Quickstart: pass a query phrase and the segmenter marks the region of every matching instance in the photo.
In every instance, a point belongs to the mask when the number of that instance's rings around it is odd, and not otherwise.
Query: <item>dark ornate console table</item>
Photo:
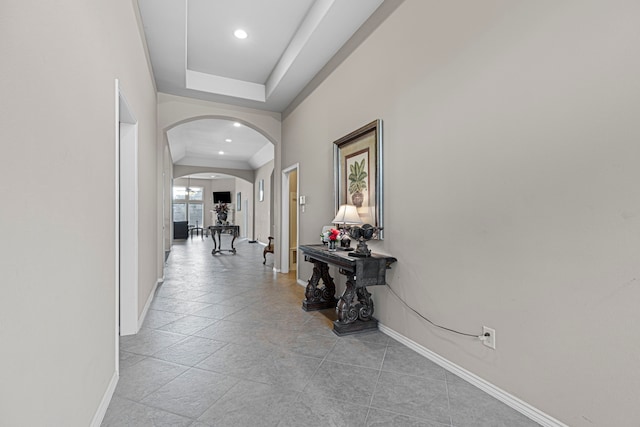
[[[209,231],[210,229],[212,239],[214,243],[214,247],[211,253],[214,255],[223,251],[227,251],[235,254],[236,250],[234,247],[234,243],[235,239],[239,236],[239,225],[216,225],[214,226],[209,226]],[[233,235],[233,238],[231,242],[231,249],[227,249],[223,250],[221,243],[221,231],[231,231]],[[216,243],[216,234],[219,240]]]
[[[305,297],[302,306],[305,311],[310,311],[336,307],[338,318],[334,323],[334,333],[340,336],[377,328],[378,321],[373,317],[374,305],[366,286],[385,285],[386,270],[397,260],[393,257],[373,253],[370,257],[362,258],[349,256],[349,252],[341,251],[330,252],[325,245],[303,245],[298,248],[305,255],[305,260],[314,264],[313,273],[306,288]],[[339,268],[339,272],[347,277],[346,288],[339,300],[334,299],[335,285],[332,278],[329,274],[329,265],[334,265]],[[318,285],[321,279],[324,285],[321,289]]]

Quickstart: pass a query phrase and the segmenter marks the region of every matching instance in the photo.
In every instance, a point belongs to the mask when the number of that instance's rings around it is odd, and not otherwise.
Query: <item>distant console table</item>
[[[209,226],[209,231],[210,229],[212,239],[214,243],[214,247],[212,251],[212,255],[226,251],[230,252],[234,254],[237,252],[234,246],[235,239],[239,236],[239,225],[216,225],[214,226]],[[233,236],[231,243],[231,249],[222,249],[221,240],[221,231],[231,231]],[[218,239],[216,243],[216,234]]]
[[[349,252],[341,251],[330,252],[325,245],[303,245],[298,248],[305,255],[305,260],[314,264],[313,273],[308,282],[302,307],[306,311],[318,310],[335,307],[338,317],[334,324],[333,332],[340,336],[378,328],[378,320],[373,318],[374,306],[371,295],[365,287],[376,285],[384,285],[386,281],[386,271],[397,259],[389,256],[372,253],[370,257],[363,258],[349,256]],[[335,297],[335,285],[329,273],[329,265],[337,266],[340,274],[347,276],[346,289],[338,301]],[[317,287],[321,279],[324,287]]]

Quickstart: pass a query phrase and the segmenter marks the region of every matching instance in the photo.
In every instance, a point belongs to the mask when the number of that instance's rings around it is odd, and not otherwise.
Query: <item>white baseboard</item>
[[[114,372],[109,384],[104,394],[100,404],[90,424],[90,427],[100,427],[112,398],[116,388],[118,381],[119,377],[117,372]]]
[[[164,275],[163,277],[157,280],[152,290],[149,295],[142,312],[139,318],[138,325],[138,331],[140,330],[143,324],[147,314],[150,306],[154,298],[157,288],[158,287],[160,283],[164,282]]]
[[[300,279],[297,279],[297,283],[298,285],[306,287],[308,283]]]
[[[568,427],[567,425],[554,418],[483,379],[415,342],[384,325],[380,323],[378,324],[380,331],[393,338],[452,373],[458,376],[517,411],[544,427]]]

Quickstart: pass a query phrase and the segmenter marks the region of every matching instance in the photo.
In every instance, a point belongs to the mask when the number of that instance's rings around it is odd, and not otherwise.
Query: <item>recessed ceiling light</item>
[[[219,151],[218,154],[220,155],[224,155],[224,151]]]
[[[232,142],[232,139],[227,138],[226,140],[225,138],[225,142]]]
[[[239,127],[242,125],[238,122],[234,122],[233,126],[235,127]]]
[[[241,29],[236,29],[234,32],[234,36],[239,39],[246,39],[248,35],[247,32]]]

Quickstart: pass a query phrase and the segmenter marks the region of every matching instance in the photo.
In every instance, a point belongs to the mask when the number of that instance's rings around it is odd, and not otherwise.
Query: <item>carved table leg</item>
[[[217,249],[219,245],[217,244],[215,236],[217,232],[219,239],[220,237],[220,231],[214,230],[213,229],[211,234],[214,245],[214,247],[211,253],[214,254],[221,251]]]
[[[373,318],[374,306],[373,302],[371,299],[371,295],[365,287],[357,288],[357,295],[359,303],[358,318],[363,321],[368,321]]]
[[[346,288],[343,294],[339,299],[336,309],[338,317],[337,322],[347,324],[355,322],[358,318],[357,306],[353,304],[356,295],[355,282],[353,274],[347,275]]]
[[[236,254],[236,250],[234,246],[234,243],[236,239],[237,235],[234,231],[233,236],[233,238],[231,242],[231,252],[234,254]]]
[[[336,307],[338,318],[334,323],[334,333],[340,336],[363,331],[370,329],[377,329],[378,321],[373,318],[374,307],[371,295],[365,287],[358,287],[353,274],[347,274],[346,288]]]
[[[318,310],[335,307],[337,301],[334,296],[335,294],[335,285],[333,279],[329,274],[328,264],[315,260],[311,260],[314,265],[312,277],[309,279],[305,294],[306,299],[303,301],[302,308],[306,311]],[[321,279],[325,287],[319,288],[318,286]]]

